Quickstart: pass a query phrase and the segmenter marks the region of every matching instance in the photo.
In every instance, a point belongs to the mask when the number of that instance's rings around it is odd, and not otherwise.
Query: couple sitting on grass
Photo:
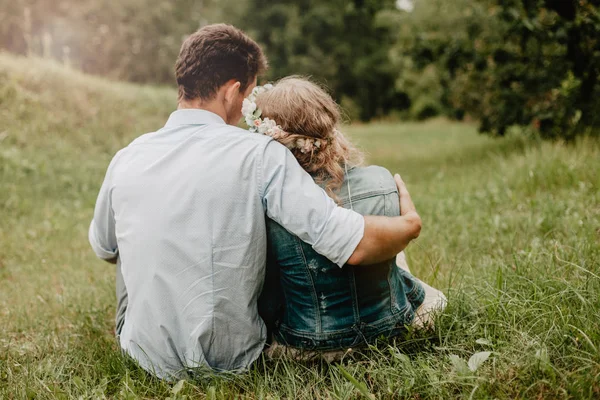
[[[419,234],[422,224],[403,182],[380,166],[361,167],[361,154],[339,130],[340,112],[332,98],[317,85],[304,78],[290,77],[273,84],[255,88],[257,77],[268,66],[260,47],[237,28],[221,24],[204,27],[184,41],[175,67],[180,103],[161,130],[141,136],[116,154],[109,166],[97,200],[89,235],[90,242],[98,257],[117,264],[117,334],[122,350],[155,376],[168,380],[193,375],[195,368],[210,368],[217,371],[244,371],[264,352],[268,358],[284,355],[298,359],[319,356],[335,360],[347,348],[370,344],[378,338],[402,335],[409,326],[427,326],[430,313],[445,306],[445,297],[410,274],[402,250]],[[243,116],[251,132],[235,126]]]

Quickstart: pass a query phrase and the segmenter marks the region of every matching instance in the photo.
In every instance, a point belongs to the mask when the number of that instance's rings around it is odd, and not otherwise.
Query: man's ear
[[[232,103],[236,100],[240,93],[241,82],[235,80],[231,80],[226,83],[227,87],[225,92],[225,96],[224,96],[227,103]]]

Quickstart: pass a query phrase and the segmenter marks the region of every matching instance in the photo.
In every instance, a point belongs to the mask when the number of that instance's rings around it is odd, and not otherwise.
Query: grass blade
[[[365,384],[360,382],[355,378],[346,370],[340,365],[338,365],[338,367],[343,376],[365,397],[369,399],[375,399],[375,396],[369,392],[369,391]]]

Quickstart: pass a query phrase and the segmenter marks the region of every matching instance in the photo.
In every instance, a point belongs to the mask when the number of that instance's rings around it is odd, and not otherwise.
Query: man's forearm
[[[419,236],[421,228],[421,220],[419,216],[416,212],[412,211],[402,216],[396,217],[370,216],[365,216],[365,228],[363,238],[348,261],[348,264],[355,265],[369,265],[384,261],[393,258],[407,246],[411,241]]]

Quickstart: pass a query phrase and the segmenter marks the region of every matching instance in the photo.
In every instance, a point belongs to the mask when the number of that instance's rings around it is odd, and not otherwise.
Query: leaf
[[[214,386],[210,386],[208,389],[207,394],[207,399],[210,400],[215,400],[217,399],[216,394],[216,389]]]
[[[338,365],[338,367],[343,376],[364,396],[369,399],[375,399],[374,395],[370,393],[368,389],[364,383],[359,382],[347,371],[340,365]]]
[[[57,383],[53,383],[55,384],[50,383],[47,387],[51,390],[53,395],[55,399],[62,400],[68,400],[69,398],[65,391],[62,390]]]
[[[532,31],[534,30],[534,26],[532,22],[528,19],[523,19],[522,23],[528,30]]]
[[[176,383],[171,390],[171,393],[175,395],[176,395],[183,389],[185,382],[185,380],[181,380]]]
[[[395,356],[402,364],[406,364],[409,365],[411,364],[411,360],[410,359],[407,355],[400,353],[396,353]]]
[[[460,374],[469,374],[469,368],[464,360],[458,356],[452,353],[449,357],[454,369],[454,371]]]
[[[546,348],[541,348],[536,351],[535,356],[540,362],[544,364],[548,364],[549,362],[549,358],[548,353]]]
[[[124,377],[121,381],[121,389],[118,398],[125,400],[133,400],[138,398],[134,391],[134,383],[129,374],[130,373],[126,373]]]
[[[72,380],[73,384],[80,390],[85,390],[85,385],[81,377],[77,376],[76,376],[72,378]]]
[[[482,345],[490,346],[492,345],[491,341],[488,340],[484,338],[480,338],[476,340],[476,343]]]
[[[479,352],[472,355],[468,362],[468,366],[471,371],[473,372],[477,371],[480,366],[488,359],[491,354],[491,352],[487,351],[483,352]]]
[[[514,19],[518,19],[520,18],[520,14],[518,10],[518,9],[512,7],[507,10],[507,11]]]

